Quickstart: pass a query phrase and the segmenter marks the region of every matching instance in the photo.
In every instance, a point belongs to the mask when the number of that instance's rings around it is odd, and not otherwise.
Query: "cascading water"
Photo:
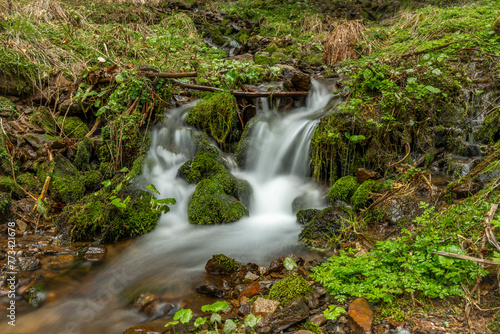
[[[247,180],[253,188],[253,197],[249,209],[250,215],[232,224],[213,226],[196,226],[188,223],[187,214],[188,202],[196,186],[176,177],[178,168],[195,153],[195,146],[192,140],[193,129],[185,126],[184,119],[191,105],[169,110],[166,124],[157,125],[152,132],[152,145],[142,178],[143,186],[153,182],[163,198],[174,197],[178,201],[169,212],[161,217],[154,231],[138,239],[118,258],[82,286],[74,296],[53,306],[46,306],[20,319],[19,324],[36,321],[38,329],[16,327],[15,333],[46,333],[50,332],[67,333],[122,333],[124,329],[145,319],[134,311],[120,307],[119,295],[140,291],[140,287],[161,287],[161,294],[181,303],[187,291],[192,291],[193,279],[202,277],[206,261],[214,254],[223,253],[243,263],[254,262],[265,265],[274,258],[294,252],[304,252],[297,240],[300,229],[292,210],[291,203],[298,196],[305,198],[309,207],[322,207],[322,192],[308,177],[308,153],[311,138],[319,118],[332,96],[319,82],[313,82],[313,88],[307,100],[307,105],[282,115],[268,108],[260,110],[252,131],[246,167],[242,170],[235,169],[231,172],[238,177]]]

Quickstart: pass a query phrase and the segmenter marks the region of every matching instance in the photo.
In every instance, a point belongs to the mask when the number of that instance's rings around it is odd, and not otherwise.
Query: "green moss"
[[[66,136],[74,138],[83,138],[89,131],[88,127],[80,118],[76,117],[69,117],[59,116],[57,120],[58,125],[63,131]]]
[[[318,216],[321,214],[322,210],[316,209],[304,209],[297,211],[296,216],[297,220],[301,225],[305,225],[310,223],[311,222]]]
[[[273,42],[271,43],[266,47],[264,51],[270,53],[278,52],[279,51],[279,47],[278,47],[275,42],[274,44]]]
[[[198,183],[194,193],[189,207],[188,216],[189,222],[195,224],[222,224],[236,221],[246,215],[248,215],[248,211],[242,203],[232,196],[225,193],[223,185],[211,179],[205,179]]]
[[[238,143],[236,151],[236,161],[240,167],[245,167],[247,155],[250,148],[252,144],[250,138],[251,140],[251,132],[253,128],[256,123],[256,119],[252,118],[245,126],[244,130]]]
[[[93,171],[85,172],[83,176],[83,182],[85,186],[85,188],[89,191],[94,191],[100,188],[102,180],[104,179],[102,174],[99,170],[95,170]]]
[[[144,164],[146,159],[146,155],[142,155],[142,156],[134,160],[132,167],[129,173],[130,180],[137,176],[142,174]]]
[[[370,193],[375,192],[380,190],[382,186],[380,182],[373,180],[368,180],[358,187],[358,188],[350,200],[354,203],[354,208],[358,210],[366,207],[370,204],[371,200]]]
[[[241,263],[223,254],[217,254],[219,255],[214,255],[213,259],[214,259],[212,263],[211,264],[211,268],[215,269],[215,271],[222,272],[223,272],[229,275],[233,273],[238,270],[241,266]]]
[[[500,332],[500,311],[494,314],[492,321],[488,324],[487,328],[491,331],[494,332]],[[498,19],[497,20],[498,22]]]
[[[346,176],[337,180],[327,195],[327,199],[330,204],[337,200],[345,201],[349,201],[356,191],[359,186],[358,182],[356,177],[352,176]]]
[[[0,192],[0,224],[5,222],[5,220],[7,217],[12,199],[11,195],[7,192]]]
[[[273,62],[271,56],[268,52],[257,52],[254,56],[254,60],[255,64],[260,65],[273,65]]]
[[[19,185],[15,182],[13,178],[9,176],[0,176],[0,192],[4,192],[17,199],[24,197],[24,193]]]
[[[61,201],[64,203],[69,203],[78,201],[84,195],[85,186],[80,173],[76,167],[67,159],[63,157],[55,157],[53,161],[40,164],[35,164],[34,168],[37,173],[38,180],[45,181],[47,176],[51,176],[51,181],[49,187],[49,191],[54,200]]]
[[[12,167],[10,159],[10,156],[7,150],[6,142],[4,137],[3,134],[0,134],[0,175],[3,174],[8,175],[12,175]]]
[[[0,113],[7,113],[10,118],[16,114],[17,114],[16,106],[8,99],[6,97],[0,96]]]
[[[269,298],[280,302],[284,307],[292,301],[302,296],[308,296],[312,291],[312,289],[307,281],[301,276],[294,274],[286,277],[280,280],[273,285],[270,290],[269,294]]]
[[[5,47],[0,50],[0,87],[6,90],[11,91],[16,94],[21,94],[30,93],[36,78],[47,69],[43,66],[37,65],[26,57],[23,53],[16,48],[11,48]]]
[[[40,181],[36,176],[30,173],[24,173],[17,176],[17,182],[27,190],[33,193],[37,194],[41,192],[43,184]]]
[[[77,151],[75,157],[75,164],[80,170],[84,171],[89,170],[90,166],[90,161],[92,154],[92,150],[93,146],[91,138],[85,137],[78,144]]]
[[[179,170],[179,175],[184,178],[190,183],[197,183],[204,179],[214,176],[217,174],[226,174],[228,173],[224,167],[219,161],[219,158],[217,154],[207,151],[199,151],[193,159],[188,161],[181,166]]]
[[[187,124],[200,129],[204,131],[217,141],[221,145],[225,144],[228,137],[236,124],[237,118],[236,112],[237,108],[235,96],[227,92],[217,92],[209,95],[190,110],[186,119]]]
[[[156,227],[160,213],[151,210],[150,195],[143,191],[122,192],[118,194],[120,198],[125,199],[127,192],[131,199],[125,208],[119,208],[109,203],[109,189],[98,191],[97,195],[92,194],[87,196],[82,199],[81,203],[69,205],[65,208],[61,217],[58,222],[58,227],[63,231],[66,238],[71,241],[90,241],[95,239],[104,237],[104,240],[113,241],[123,237],[133,237],[142,235],[152,230]]]
[[[492,30],[498,35],[500,35],[500,17],[499,17],[493,22],[492,26]]]
[[[305,224],[299,236],[299,240],[308,246],[322,249],[337,248],[344,242],[351,239],[352,234],[349,222],[352,213],[350,209],[343,207],[328,207],[320,212],[309,210],[302,210],[297,213],[297,219]]]
[[[49,109],[42,106],[33,112],[30,118],[30,122],[35,125],[39,126],[44,129],[47,134],[52,135],[56,134],[56,124]]]

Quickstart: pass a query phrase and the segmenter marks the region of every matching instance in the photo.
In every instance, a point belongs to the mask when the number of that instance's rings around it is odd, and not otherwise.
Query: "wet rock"
[[[169,313],[171,311],[176,307],[172,304],[165,301],[160,297],[148,292],[147,293],[143,293],[138,296],[133,305],[136,310],[145,314],[146,316],[156,318],[164,315]]]
[[[243,317],[247,316],[248,314],[252,313],[252,303],[250,303],[246,302],[240,306],[238,310],[238,314]]]
[[[74,256],[69,254],[65,254],[67,255],[54,256],[50,256],[43,259],[42,262],[45,267],[45,265],[47,266],[51,269],[56,270],[62,270],[68,268],[72,266],[74,261]]]
[[[370,171],[364,168],[358,168],[357,171],[357,180],[358,184],[361,184],[370,179],[375,179],[380,177],[380,175],[378,172],[374,171]]]
[[[18,266],[21,272],[22,271],[30,271],[39,269],[41,265],[39,260],[35,258],[31,257],[21,257],[19,258],[18,259]]]
[[[291,82],[296,91],[309,91],[311,88],[311,81],[310,76],[302,73],[294,73],[291,78]]]
[[[269,327],[272,333],[278,333],[305,319],[307,319],[309,315],[309,309],[306,303],[304,298],[298,298],[290,303],[287,307],[269,316],[269,318],[265,321],[264,326],[259,328]]]
[[[212,282],[208,282],[196,287],[196,291],[199,293],[206,294],[214,296],[218,298],[222,298],[226,296],[226,292],[213,283]]]
[[[278,301],[276,301],[259,297],[254,301],[253,306],[252,313],[257,316],[258,315],[262,315],[260,316],[264,317],[275,312],[280,304]]]
[[[319,326],[326,324],[327,320],[324,314],[320,313],[311,317],[309,321]]]
[[[210,274],[223,275],[230,275],[238,270],[242,265],[234,259],[230,258],[223,254],[219,254],[217,255],[213,255],[211,259],[207,263],[205,266],[205,270]]]
[[[240,298],[242,297],[246,297],[250,298],[259,293],[260,291],[260,286],[258,282],[254,282],[244,288],[243,288],[240,294]]]
[[[307,245],[320,248],[337,247],[337,238],[333,238],[330,236],[336,236],[341,234],[343,229],[347,226],[350,215],[349,209],[341,207],[330,207],[321,211],[321,213],[314,218],[311,222],[304,227],[299,235],[299,240]]]
[[[285,257],[282,256],[277,259],[271,262],[270,265],[268,269],[268,273],[282,272],[285,268],[283,262],[285,258]],[[299,256],[295,254],[292,254],[287,257],[289,257],[295,261],[299,267],[303,265],[305,263],[304,259]]]
[[[250,283],[257,280],[259,277],[259,276],[251,272],[249,272],[245,275],[244,280],[245,283]]]
[[[348,315],[349,319],[349,325],[354,334],[371,334],[372,325],[373,319],[373,313],[367,300],[363,298],[357,299],[349,305]]]
[[[83,255],[83,259],[86,261],[97,262],[101,262],[105,260],[107,252],[107,248],[103,246],[99,246],[97,247],[89,247],[84,256]]]

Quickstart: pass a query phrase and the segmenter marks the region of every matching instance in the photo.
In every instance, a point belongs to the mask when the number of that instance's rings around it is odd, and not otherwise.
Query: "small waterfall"
[[[182,302],[186,296],[193,293],[193,282],[203,276],[205,263],[214,254],[223,253],[243,263],[255,262],[265,266],[276,257],[294,252],[307,252],[298,242],[298,235],[301,229],[291,208],[292,201],[299,196],[304,196],[311,207],[323,207],[321,189],[310,180],[308,154],[311,137],[320,116],[333,95],[319,83],[314,80],[312,90],[305,106],[281,115],[266,107],[260,112],[251,136],[252,146],[248,153],[248,166],[243,170],[234,169],[231,173],[248,181],[253,187],[253,198],[249,210],[251,215],[231,224],[212,226],[197,226],[188,223],[187,212],[189,200],[196,186],[176,177],[178,168],[195,154],[195,146],[192,139],[193,129],[185,125],[184,120],[191,105],[169,110],[166,121],[156,126],[151,132],[152,144],[142,177],[143,186],[153,183],[160,192],[162,198],[173,197],[178,201],[171,211],[160,218],[156,230],[139,238],[116,259],[80,288],[72,297],[53,306],[46,306],[22,319],[18,323],[39,323],[38,330],[16,328],[17,333],[110,333],[121,332],[128,327],[145,319],[131,309],[123,309],[119,302],[119,295],[132,293],[144,286],[161,287],[162,294],[175,302]],[[84,317],[80,314],[92,315]]]

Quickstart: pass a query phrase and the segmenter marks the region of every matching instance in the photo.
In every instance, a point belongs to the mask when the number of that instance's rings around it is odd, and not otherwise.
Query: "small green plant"
[[[328,308],[323,311],[323,313],[326,319],[329,320],[335,320],[341,315],[347,311],[343,308],[339,306],[333,305],[329,305]]]
[[[293,269],[298,267],[298,263],[297,265],[296,261],[289,257],[286,257],[283,262],[285,269],[289,270],[287,271],[292,271]]]
[[[160,193],[153,184],[150,183],[146,188],[146,189],[151,191],[151,208],[156,211],[163,213],[166,213],[170,211],[170,209],[169,205],[173,205],[176,204],[176,200],[174,198],[158,199],[154,197],[154,193],[160,194]]]
[[[252,332],[254,332],[254,328],[259,322],[261,318],[261,316],[256,316],[251,313],[245,318],[244,322],[245,328]]]
[[[173,319],[175,321],[168,322],[164,327],[174,326],[180,323],[184,324],[188,323],[191,319],[193,315],[193,314],[192,310],[188,309],[181,309],[175,313]],[[174,328],[174,333],[175,331],[175,326]]]

